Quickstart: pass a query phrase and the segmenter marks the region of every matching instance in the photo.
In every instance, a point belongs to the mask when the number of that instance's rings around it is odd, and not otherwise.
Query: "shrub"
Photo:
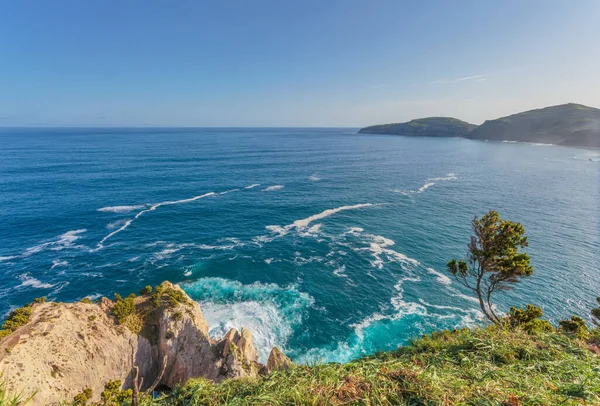
[[[116,318],[118,323],[122,324],[127,317],[136,313],[135,302],[134,298],[130,297],[125,298],[127,299],[122,299],[115,302],[112,311],[113,314]]]
[[[33,302],[34,303],[38,304],[46,302],[46,297],[44,296],[36,298],[35,298]]]
[[[168,330],[165,335],[166,339],[170,339],[174,338],[175,335],[173,331],[172,330]]]
[[[19,327],[28,323],[32,312],[32,308],[30,304],[12,311],[4,322],[2,326],[4,330],[14,331]]]
[[[589,331],[587,326],[585,322],[581,317],[574,315],[568,320],[563,320],[559,322],[559,330],[570,335],[572,335],[578,338],[584,339],[589,336]]]
[[[173,320],[178,321],[182,320],[183,317],[182,312],[178,311],[174,313],[173,314],[172,316]]]
[[[543,312],[541,308],[527,303],[525,309],[519,308],[511,307],[509,313],[505,319],[509,327],[513,328],[518,327],[531,334],[554,331],[554,329],[550,323],[546,320],[542,320]]]
[[[81,303],[90,304],[92,303],[91,299],[88,297],[86,297],[80,300]]]
[[[122,296],[117,293],[114,293],[114,301],[117,302],[121,301],[123,300]]]
[[[168,287],[162,284],[155,287],[154,292],[151,297],[151,301],[154,307],[156,308],[164,306],[168,308],[174,308],[181,304],[189,304],[188,299],[186,295],[181,290]]]
[[[101,394],[101,397],[105,404],[111,405],[114,404],[119,404],[127,400],[130,400],[132,396],[132,389],[125,390],[121,390],[122,382],[119,380],[109,380],[109,382],[105,384],[104,390]]]
[[[93,321],[98,317],[95,315],[90,315],[88,318],[89,321]]]
[[[86,388],[80,393],[75,396],[73,401],[73,405],[77,406],[81,406],[86,405],[89,400],[91,399],[92,395],[93,392],[91,388]]]
[[[152,286],[148,285],[147,285],[139,291],[139,294],[143,296],[146,295],[150,295],[152,292],[153,291]]]

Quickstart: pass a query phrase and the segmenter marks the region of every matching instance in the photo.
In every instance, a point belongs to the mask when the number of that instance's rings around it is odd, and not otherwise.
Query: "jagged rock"
[[[257,352],[253,344],[252,334],[251,331],[243,327],[240,334],[241,336],[238,341],[237,344],[242,354],[242,356],[248,363],[253,362],[257,362],[258,359]]]
[[[252,335],[250,331],[244,328],[241,329],[241,333],[234,328],[232,328],[217,345],[218,348],[223,357],[222,374],[232,377],[239,377],[256,376],[261,367],[257,360],[257,353],[252,341]]]
[[[275,346],[271,351],[269,355],[265,369],[265,372],[268,373],[275,371],[281,370],[285,370],[289,369],[292,363],[290,359],[282,352]]]
[[[132,387],[132,366],[139,366],[139,376],[144,378],[142,391],[156,381],[170,388],[195,376],[217,381],[227,378],[256,376],[263,366],[258,363],[251,332],[243,327],[239,333],[235,328],[231,330],[217,343],[209,337],[207,324],[202,314],[199,304],[191,300],[179,286],[165,282],[160,287],[166,293],[158,299],[147,296],[135,298],[135,305],[141,327],[140,334],[134,334],[124,325],[119,325],[110,313],[117,304],[104,297],[99,303],[43,303],[33,305],[30,321],[0,341],[0,370],[4,373],[9,393],[30,393],[37,390],[32,405],[48,405],[70,400],[85,388],[92,388],[93,401],[98,401],[105,384],[110,380],[121,379],[124,388]]]

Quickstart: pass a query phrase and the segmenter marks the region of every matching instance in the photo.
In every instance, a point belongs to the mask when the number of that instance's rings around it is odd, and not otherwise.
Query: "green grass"
[[[195,379],[156,400],[146,400],[145,406],[189,405],[431,405],[600,405],[600,357],[589,350],[583,340],[554,332],[531,335],[519,329],[510,331],[492,327],[482,329],[441,332],[416,340],[410,345],[391,352],[383,353],[344,364],[323,364],[296,366],[285,372],[276,372],[262,378],[229,380],[216,384],[200,379]]]

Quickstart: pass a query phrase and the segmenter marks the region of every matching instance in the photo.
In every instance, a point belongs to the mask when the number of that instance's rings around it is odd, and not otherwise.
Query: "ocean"
[[[484,323],[473,296],[444,272],[447,260],[466,255],[471,219],[493,209],[506,218],[524,224],[535,273],[512,291],[499,293],[496,300],[501,311],[528,303],[539,305],[553,323],[574,313],[587,318],[600,291],[600,151],[531,144],[357,134],[353,128],[213,129],[0,129],[0,313],[4,314],[42,295],[59,302],[126,294],[167,280],[181,284],[191,297],[199,302],[213,336],[222,336],[231,326],[251,328],[262,361],[276,344],[296,362],[345,361],[402,345],[411,339],[436,330],[475,326]]]

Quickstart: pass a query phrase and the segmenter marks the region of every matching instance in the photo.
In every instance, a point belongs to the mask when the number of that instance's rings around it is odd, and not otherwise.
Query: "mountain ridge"
[[[431,117],[412,120],[408,122],[377,125],[365,127],[358,131],[362,134],[383,134],[413,136],[444,137],[458,137],[476,140],[528,142],[590,148],[600,148],[600,109],[574,103],[568,103],[530,110],[486,121],[478,126],[452,117]]]

